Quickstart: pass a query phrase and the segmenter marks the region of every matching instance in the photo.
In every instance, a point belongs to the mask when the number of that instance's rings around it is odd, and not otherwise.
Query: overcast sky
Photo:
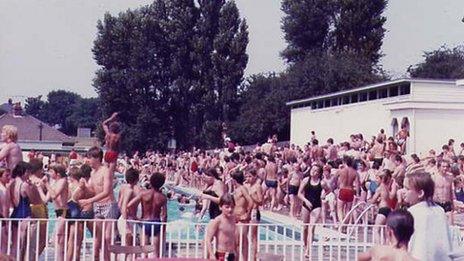
[[[97,67],[92,57],[91,50],[96,33],[96,23],[108,10],[111,14],[152,2],[149,0],[0,0],[0,104],[11,96],[30,96],[45,95],[53,89],[64,89],[76,92],[85,97],[97,95],[91,85]],[[383,67],[394,77],[404,76],[407,66],[421,61],[424,50],[433,50],[445,44],[451,48],[459,44],[464,40],[464,24],[462,20],[464,13],[464,0],[390,0],[385,14],[387,18],[386,33],[382,50],[385,55],[382,61]],[[280,27],[281,13],[279,0],[236,0],[242,16],[247,17],[250,34],[250,42],[248,47],[249,61],[246,74],[274,71],[278,72],[286,68],[278,53],[285,48],[285,43]]]

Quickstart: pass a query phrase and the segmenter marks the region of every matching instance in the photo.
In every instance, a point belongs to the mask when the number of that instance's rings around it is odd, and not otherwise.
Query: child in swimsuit
[[[233,212],[235,205],[234,199],[232,195],[227,193],[220,197],[219,207],[221,208],[222,214],[210,221],[207,228],[206,241],[209,258],[215,257],[217,260],[226,261],[232,261],[236,260],[235,254],[236,248],[236,239],[235,235],[236,231],[236,221]],[[212,243],[214,238],[216,238],[216,252],[213,251],[213,247]]]
[[[406,260],[415,261],[417,260],[408,253],[408,244],[412,235],[414,232],[414,218],[407,210],[397,210],[390,213],[386,221],[387,228],[386,233],[388,241],[388,245],[380,245],[372,247],[368,252],[363,253],[358,256],[358,260],[362,261],[375,260]]]

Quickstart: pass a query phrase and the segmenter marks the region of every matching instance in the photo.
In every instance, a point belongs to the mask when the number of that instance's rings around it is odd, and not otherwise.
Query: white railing
[[[165,223],[130,221],[125,224],[116,220],[26,219],[0,219],[0,252],[19,260],[124,260],[124,254],[115,255],[118,246],[132,246],[131,251],[147,252],[129,255],[131,261],[136,258],[159,258],[163,257],[204,258],[208,257],[205,245],[206,223],[189,223],[185,221],[177,221]],[[303,239],[303,229],[315,227],[314,240],[309,250],[311,260],[357,260],[358,254],[367,250],[376,242],[384,242],[384,226],[364,225],[344,225],[347,230],[338,231],[338,225],[328,224],[297,225],[293,224],[241,224],[237,225],[238,237],[238,257],[242,260],[256,260],[265,253],[278,256],[283,260],[305,260],[305,249]],[[463,239],[459,229],[453,236],[455,245],[461,246]],[[62,229],[58,236],[55,231],[59,225]],[[152,246],[149,250],[140,246]],[[106,235],[100,231],[108,231]],[[252,239],[256,234],[256,240]],[[379,234],[381,239],[376,238]]]

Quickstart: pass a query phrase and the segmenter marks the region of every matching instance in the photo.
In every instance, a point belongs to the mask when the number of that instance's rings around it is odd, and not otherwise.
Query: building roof
[[[0,111],[4,111],[4,112],[8,113],[12,111],[13,105],[10,103],[4,103],[0,105]]]
[[[74,143],[74,140],[68,136],[58,130],[53,128],[34,117],[29,115],[18,116],[11,113],[6,113],[0,116],[0,129],[5,125],[15,125],[18,129],[18,141],[57,141],[61,142]],[[42,126],[42,140],[40,140],[40,127],[38,126]]]
[[[341,91],[323,95],[317,96],[312,97],[304,99],[294,100],[286,103],[287,106],[290,106],[322,99],[330,98],[347,94],[374,89],[391,86],[404,84],[407,83],[431,83],[452,84],[456,84],[456,80],[436,80],[434,79],[403,78],[395,80],[382,82],[368,85],[352,89]]]

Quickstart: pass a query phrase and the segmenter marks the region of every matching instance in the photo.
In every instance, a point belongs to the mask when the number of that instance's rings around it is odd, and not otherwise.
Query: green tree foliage
[[[377,64],[382,55],[380,51],[382,44],[385,31],[383,26],[387,19],[382,14],[385,9],[387,4],[387,0],[338,0],[338,8],[335,9],[334,29],[331,35],[333,39],[333,51],[347,53],[362,57],[373,66]]]
[[[46,101],[42,100],[42,95],[35,97],[30,97],[26,99],[25,109],[26,113],[39,119],[52,126],[59,125],[61,131],[69,135],[76,135],[78,127],[86,127],[95,130],[97,121],[100,119],[99,100],[96,98],[83,98],[79,95],[75,93],[63,90],[58,90],[48,93]]]
[[[232,120],[238,110],[237,89],[241,82],[248,57],[245,52],[248,41],[247,23],[239,17],[238,9],[233,1],[155,0],[151,5],[123,12],[116,16],[106,15],[97,25],[98,32],[93,51],[96,62],[100,67],[93,83],[101,99],[104,114],[108,115],[114,111],[121,111],[120,118],[125,127],[123,146],[128,150],[154,148],[161,149],[165,148],[169,139],[173,136],[182,149],[194,146],[214,146],[220,142],[221,122]]]
[[[40,95],[36,97],[29,97],[26,99],[25,108],[26,113],[38,119],[44,120],[48,120],[47,116],[45,116],[45,108],[46,102],[42,100],[42,95]]]
[[[459,46],[452,49],[443,46],[438,49],[430,52],[425,52],[423,56],[425,59],[424,61],[413,66],[410,66],[407,70],[411,77],[416,78],[446,79],[455,79],[464,78],[464,46]]]
[[[242,144],[251,144],[265,141],[267,137],[273,134],[278,134],[281,140],[287,140],[289,137],[288,133],[289,125],[289,112],[284,103],[289,100],[291,93],[287,90],[288,85],[287,78],[283,75],[270,74],[270,75],[259,74],[250,76],[247,80],[240,95],[243,103],[237,120],[232,123],[230,129],[230,136],[235,140]]]
[[[377,64],[381,56],[380,50],[385,31],[383,27],[386,19],[382,14],[387,4],[387,0],[282,0],[282,10],[284,14],[282,21],[282,29],[288,45],[281,55],[286,61],[291,63],[301,61],[305,58],[308,53],[322,52],[349,53],[362,57],[373,66]]]
[[[282,8],[284,15],[282,22],[282,27],[288,46],[281,54],[289,65],[286,71],[279,75],[259,75],[251,77],[245,87],[241,96],[243,104],[238,119],[232,125],[231,132],[233,137],[239,141],[246,144],[265,141],[268,136],[275,133],[279,135],[280,140],[289,140],[290,108],[284,104],[289,101],[348,89],[387,79],[377,62],[381,56],[380,49],[385,30],[383,26],[386,20],[382,13],[386,6],[386,0],[282,0]]]
[[[329,33],[334,10],[334,0],[283,0],[281,8],[285,15],[282,20],[281,26],[288,45],[285,50],[281,53],[282,57],[288,62],[295,62],[303,59],[308,52],[326,50],[329,46]]]

